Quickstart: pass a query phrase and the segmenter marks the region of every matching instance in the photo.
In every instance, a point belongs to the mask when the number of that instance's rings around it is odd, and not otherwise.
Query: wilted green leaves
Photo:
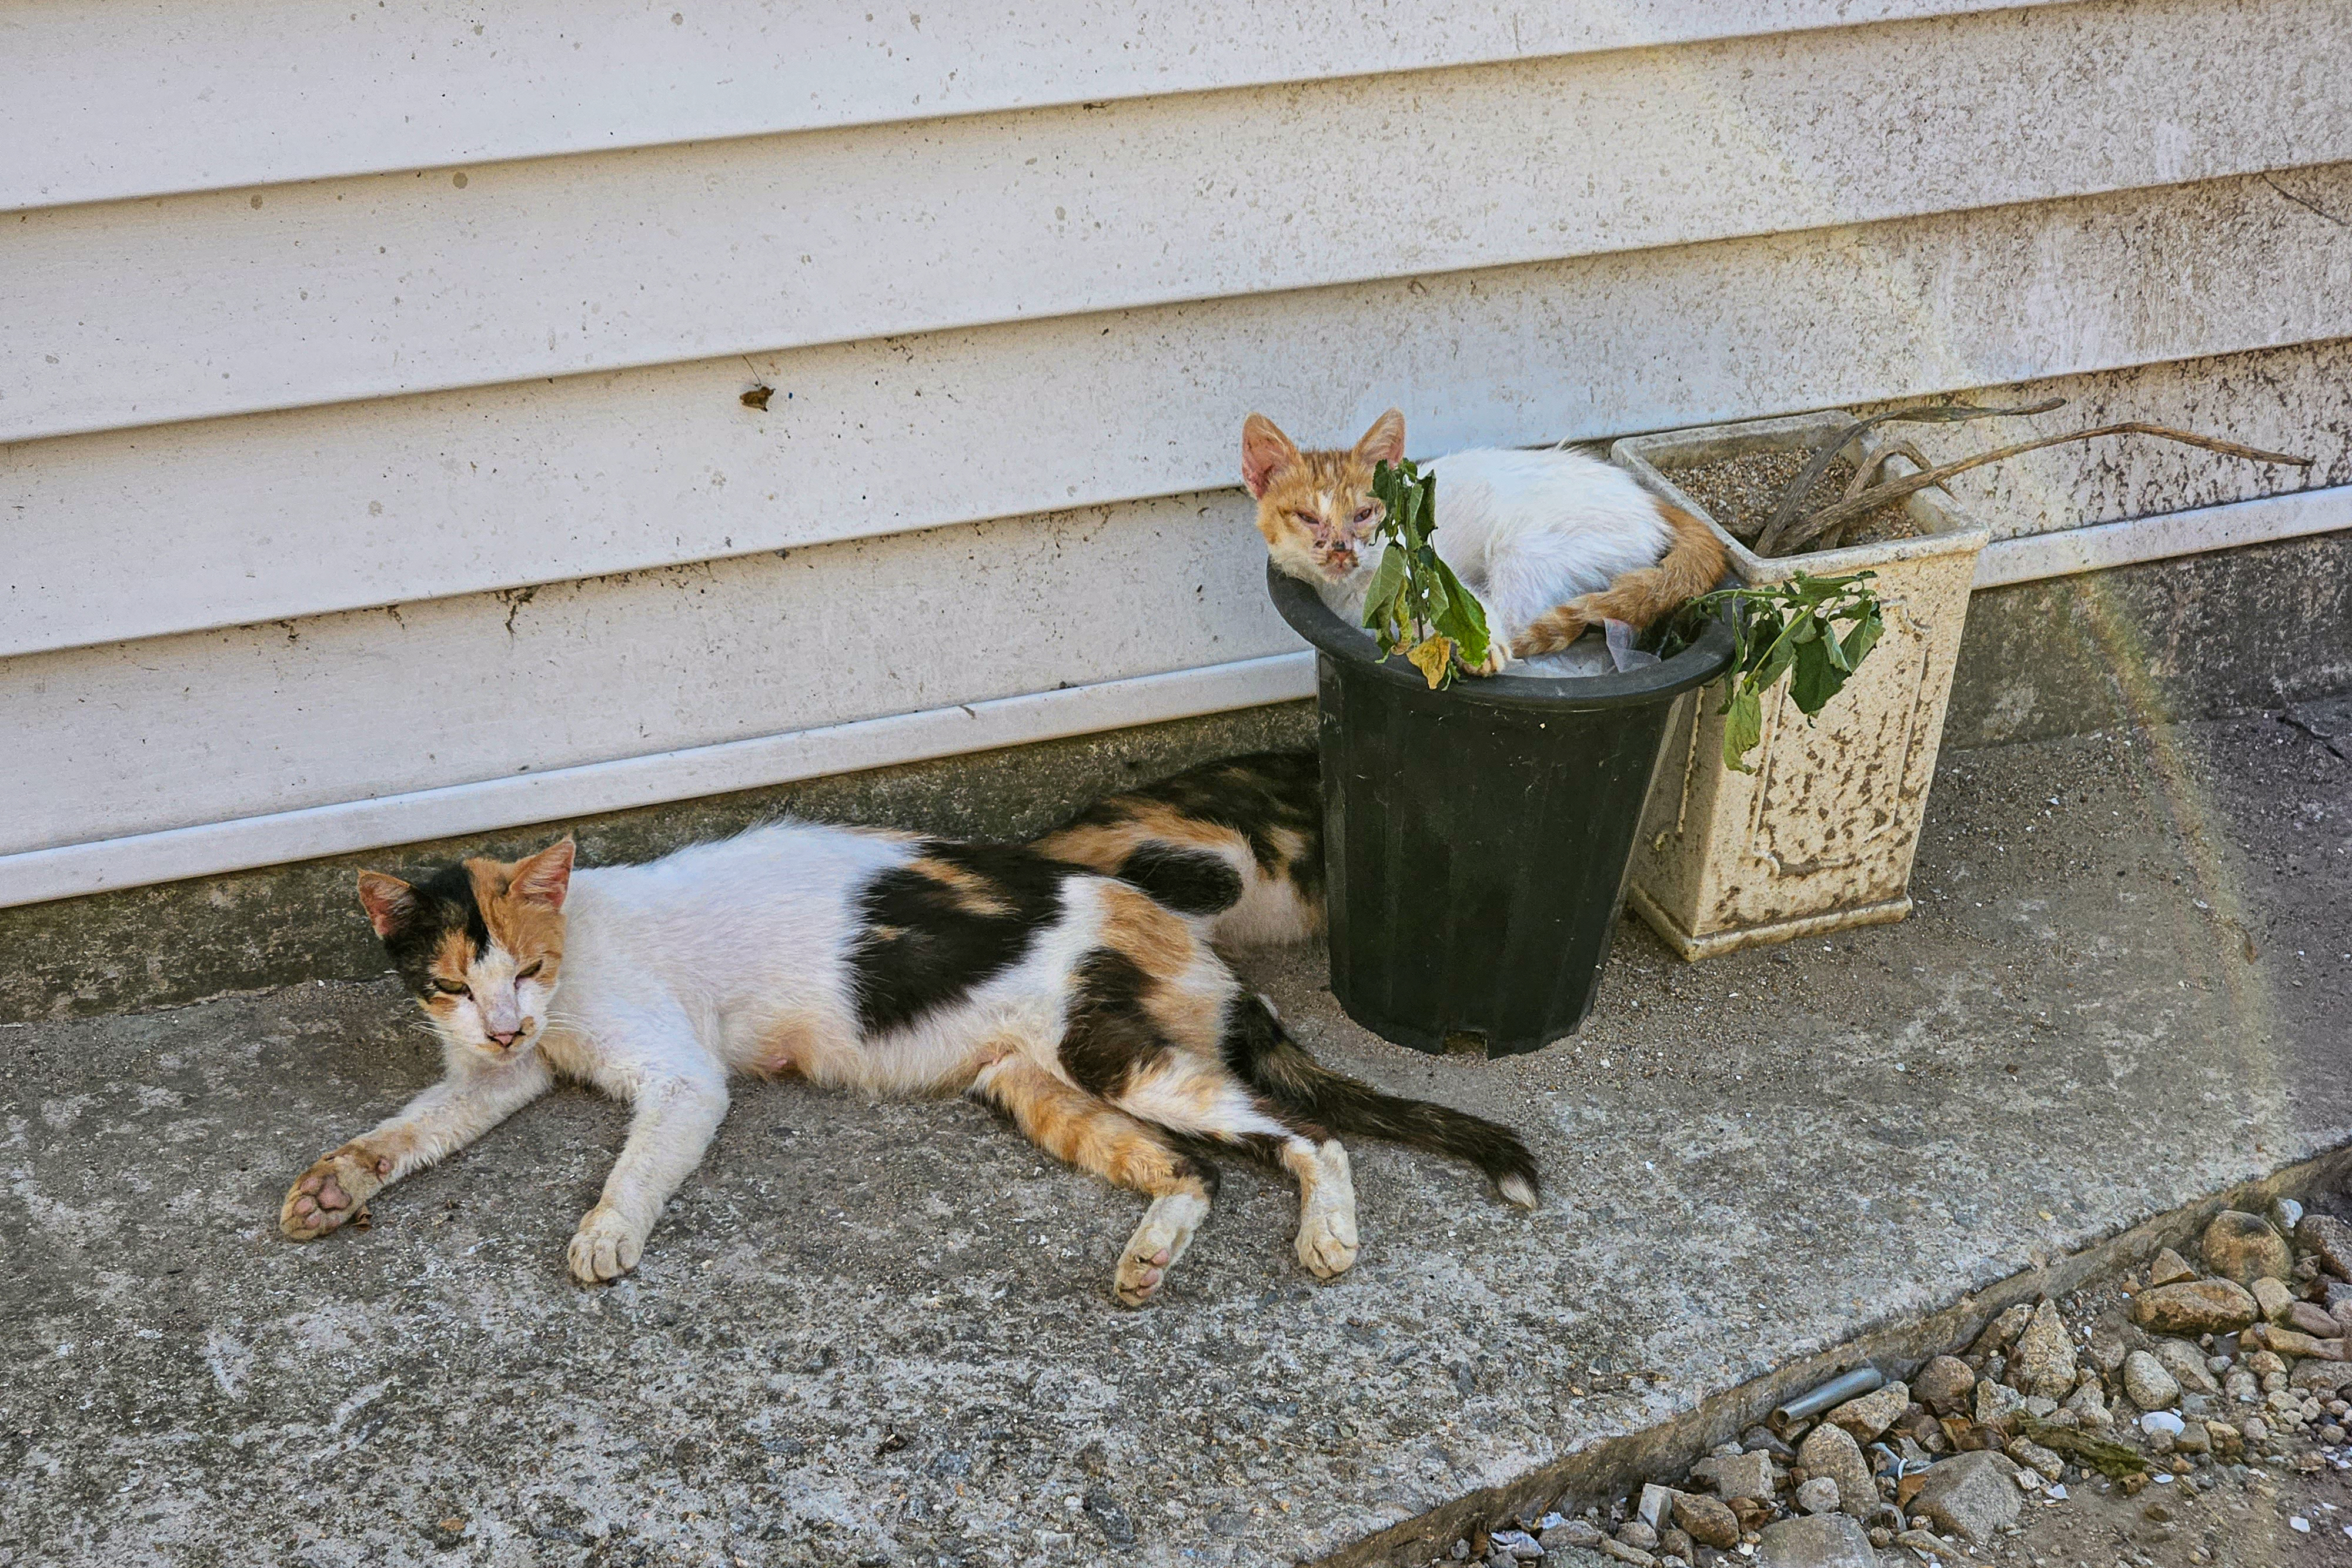
[[[1688,602],[1674,620],[1661,651],[1669,656],[1692,643],[1709,621],[1722,616],[1732,627],[1736,640],[1735,663],[1725,687],[1723,758],[1727,768],[1753,772],[1746,758],[1762,740],[1762,698],[1786,674],[1790,701],[1810,719],[1833,698],[1883,634],[1882,605],[1867,583],[1875,574],[1866,571],[1820,579],[1800,571],[1783,582],[1712,591]]]
[[[1376,536],[1385,544],[1368,591],[1362,624],[1373,631],[1383,656],[1402,651],[1435,691],[1451,680],[1455,658],[1474,669],[1487,658],[1489,635],[1483,608],[1428,542],[1434,530],[1435,474],[1424,475],[1410,461],[1376,465],[1372,490],[1384,507]]]

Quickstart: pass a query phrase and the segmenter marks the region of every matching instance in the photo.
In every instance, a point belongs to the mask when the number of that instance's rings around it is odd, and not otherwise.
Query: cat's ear
[[[565,900],[575,858],[575,844],[569,835],[550,847],[516,863],[509,884],[512,896],[560,911]]]
[[[1400,410],[1392,408],[1379,417],[1354,447],[1354,455],[1368,463],[1400,463],[1404,455],[1404,417]]]
[[[1253,412],[1245,421],[1243,434],[1242,467],[1245,486],[1254,497],[1262,498],[1272,481],[1301,457],[1297,447],[1265,416]]]
[[[416,909],[417,896],[412,885],[387,874],[363,870],[358,873],[358,895],[378,937],[387,939],[407,921]]]

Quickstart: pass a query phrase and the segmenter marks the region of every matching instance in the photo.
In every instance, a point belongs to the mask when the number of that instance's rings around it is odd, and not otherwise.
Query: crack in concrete
[[[2352,221],[2331,213],[2315,203],[2284,187],[2266,173],[2263,178],[2264,183],[2284,198],[2335,225],[2344,227],[2352,227]]]

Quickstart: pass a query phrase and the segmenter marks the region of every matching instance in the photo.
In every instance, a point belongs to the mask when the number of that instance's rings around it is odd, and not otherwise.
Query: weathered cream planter
[[[1633,907],[1688,960],[1846,926],[1901,920],[1911,910],[1907,883],[1932,778],[1976,565],[1990,533],[1923,491],[1907,503],[1920,532],[1909,538],[1766,560],[1752,554],[1674,483],[1675,471],[1760,450],[1809,449],[1852,423],[1852,415],[1835,412],[1620,439],[1611,456],[1654,492],[1709,521],[1728,546],[1735,574],[1745,584],[1777,582],[1801,570],[1817,577],[1872,570],[1885,612],[1883,639],[1837,696],[1809,724],[1780,688],[1766,697],[1755,773],[1732,772],[1721,761],[1721,689],[1709,688],[1672,736],[1648,802],[1628,882]],[[1857,438],[1848,458],[1866,455],[1879,444],[1874,430]],[[1890,475],[1916,471],[1900,457],[1888,459]]]

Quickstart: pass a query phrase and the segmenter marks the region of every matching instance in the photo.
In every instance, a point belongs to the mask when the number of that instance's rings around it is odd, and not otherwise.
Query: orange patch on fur
[[[794,1012],[775,1019],[761,1031],[758,1055],[749,1066],[750,1071],[769,1078],[801,1075],[805,1061],[824,1045],[823,1020],[814,1012]]]
[[[924,876],[946,889],[960,911],[975,916],[1001,918],[1015,912],[1003,890],[985,877],[967,868],[926,856],[910,861],[906,869]]]
[[[1155,982],[1167,982],[1182,974],[1196,959],[1195,941],[1184,921],[1145,894],[1122,883],[1102,885],[1102,922],[1098,936],[1099,943],[1129,958]]]
[[[441,934],[427,967],[428,974],[433,977],[464,985],[476,956],[472,944],[462,930],[449,929]],[[436,992],[427,1000],[445,1002],[456,999]]]
[[[1181,1192],[1206,1197],[1206,1186],[1186,1161],[1139,1121],[1087,1094],[1033,1064],[1008,1060],[992,1072],[980,1091],[1006,1111],[1031,1141],[1056,1157],[1124,1186],[1155,1197]]]
[[[1139,800],[1123,804],[1124,817],[1113,822],[1076,824],[1039,839],[1033,847],[1049,857],[1115,874],[1135,851],[1148,844],[1204,851],[1227,857],[1237,850],[1246,862],[1250,854],[1247,839],[1239,831],[1203,821],[1160,801]]]
[[[494,943],[512,956],[518,965],[542,960],[550,978],[562,958],[565,922],[560,911],[516,889],[516,872],[530,862],[500,862],[477,857],[464,862],[485,925]]]

